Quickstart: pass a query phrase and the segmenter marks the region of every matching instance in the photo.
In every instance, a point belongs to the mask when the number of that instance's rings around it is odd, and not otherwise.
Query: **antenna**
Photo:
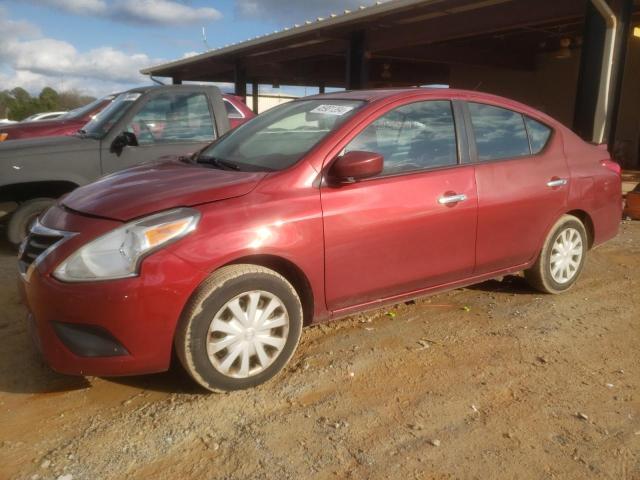
[[[161,81],[153,77],[155,76],[151,75],[149,76],[150,80],[159,85],[163,86],[166,84]]]
[[[211,49],[207,41],[206,35],[206,31],[204,25],[202,28],[202,39],[206,50],[210,50]]]

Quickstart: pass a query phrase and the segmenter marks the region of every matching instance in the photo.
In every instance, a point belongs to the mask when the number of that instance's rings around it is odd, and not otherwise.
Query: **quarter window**
[[[468,103],[475,139],[478,158],[481,161],[509,158],[528,155],[531,153],[523,116],[519,113],[503,108],[477,103]]]
[[[244,114],[234,105],[228,100],[223,98],[228,118],[233,119],[240,119],[244,118]]]
[[[374,121],[349,143],[344,151],[369,151],[384,155],[384,169],[381,175],[387,175],[457,164],[457,146],[454,119],[450,101],[423,101],[402,106],[388,112]]]
[[[546,125],[531,118],[525,116],[525,120],[532,154],[537,154],[541,152],[547,144],[551,134],[552,129]]]
[[[158,95],[149,100],[134,117],[128,126],[128,130],[137,136],[139,144],[143,145],[148,144],[184,142],[206,142],[214,139],[214,128],[206,95],[202,93],[166,93]]]

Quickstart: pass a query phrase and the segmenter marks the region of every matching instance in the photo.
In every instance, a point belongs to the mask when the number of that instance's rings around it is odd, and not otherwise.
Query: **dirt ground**
[[[509,277],[325,325],[308,328],[289,368],[269,383],[250,391],[210,396],[192,385],[178,370],[158,375],[117,379],[67,377],[54,373],[42,364],[30,344],[15,286],[16,265],[9,247],[0,245],[0,479],[304,479],[308,478],[399,479],[640,479],[640,222],[624,222],[619,237],[591,252],[582,278],[570,292],[554,297],[529,290],[520,277]]]

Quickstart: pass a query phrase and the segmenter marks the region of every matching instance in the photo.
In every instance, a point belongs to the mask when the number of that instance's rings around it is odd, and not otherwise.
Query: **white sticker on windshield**
[[[311,113],[315,113],[333,115],[340,116],[350,111],[354,108],[353,106],[339,105],[334,105],[322,104],[311,110]]]
[[[129,93],[125,95],[123,99],[125,101],[134,101],[138,99],[141,95],[141,93]]]

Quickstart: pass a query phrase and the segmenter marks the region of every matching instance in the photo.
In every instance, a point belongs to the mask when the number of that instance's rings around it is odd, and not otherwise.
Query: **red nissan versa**
[[[185,162],[160,163],[119,172],[71,192],[43,215],[23,244],[18,262],[35,337],[48,363],[58,372],[107,376],[166,371],[174,351],[192,378],[206,389],[227,391],[259,385],[285,367],[297,346],[303,325],[523,270],[532,286],[547,293],[561,293],[572,286],[581,272],[589,249],[617,235],[621,213],[621,173],[604,150],[586,143],[555,120],[523,104],[476,92],[439,89],[407,89],[347,92],[304,98],[273,108],[227,134]]]

